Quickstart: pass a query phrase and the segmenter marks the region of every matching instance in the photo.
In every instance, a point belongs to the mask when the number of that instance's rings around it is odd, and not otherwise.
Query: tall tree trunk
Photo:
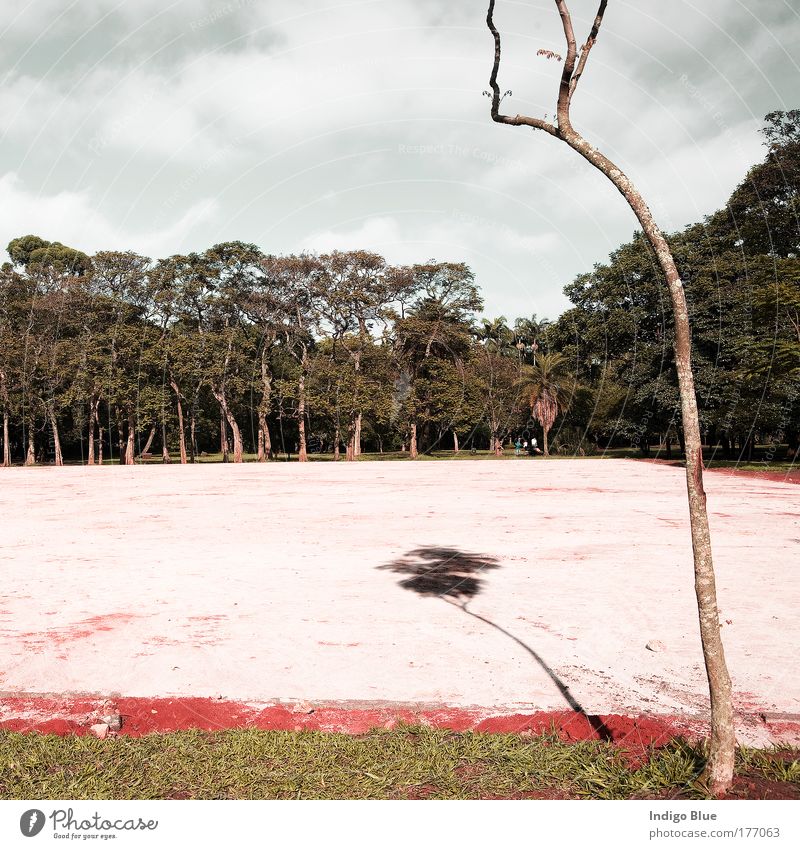
[[[298,383],[298,427],[299,435],[298,458],[299,462],[306,462],[308,459],[307,453],[305,423],[305,403],[306,399],[305,382],[305,362],[301,371]]]
[[[162,422],[161,429],[162,453],[162,463],[171,463],[171,459],[169,454],[166,435],[166,426],[165,422]]]
[[[355,421],[354,434],[353,459],[357,459],[362,453],[362,446],[361,442],[362,436],[362,422],[363,416],[361,412],[358,412]]]
[[[459,444],[458,435],[455,429],[452,431],[453,435],[454,449],[454,453],[459,453]]]
[[[194,464],[196,461],[196,416],[194,407],[192,407],[190,411],[190,441],[189,446],[191,463]]]
[[[35,447],[34,436],[32,427],[28,427],[28,439],[27,452],[25,461],[25,465],[28,466],[35,465],[36,463]]]
[[[229,447],[226,428],[225,418],[223,413],[220,414],[220,451],[221,451],[224,463],[229,463]]]
[[[259,410],[258,415],[257,451],[257,461],[261,463],[268,461],[265,449],[265,440],[266,418],[261,410]]]
[[[135,434],[136,430],[135,421],[135,412],[133,406],[129,404],[127,408],[127,413],[128,427],[125,460],[125,465],[133,465],[135,461]]]
[[[171,379],[170,384],[176,396],[176,401],[179,431],[179,440],[180,464],[187,464],[187,456],[184,424],[183,411],[180,392],[177,383]]]
[[[9,398],[6,381],[6,375],[4,371],[0,369],[0,397],[3,403],[3,456],[2,467],[11,467],[11,458],[9,436]]]
[[[140,453],[140,457],[145,454],[149,452],[155,437],[156,431],[156,425],[153,425],[148,435],[145,445]]]
[[[262,348],[261,365],[262,387],[262,397],[258,413],[259,428],[258,435],[258,462],[265,462],[272,458],[272,448],[268,422],[268,417],[271,406],[271,399],[272,379],[267,359],[268,349],[266,345]]]
[[[119,453],[118,456],[119,457],[118,462],[122,465],[126,464],[126,455],[123,420],[122,412],[121,408],[117,406],[115,409],[115,416],[117,428],[117,437]],[[111,439],[111,434],[109,431],[109,439]]]
[[[410,450],[409,448],[410,458],[413,460],[417,459],[418,455],[417,432],[417,425],[416,421],[412,421],[410,431]]]
[[[243,463],[243,447],[240,428],[227,403],[224,387],[218,390],[212,389],[212,391],[221,408],[221,439],[223,450],[224,462],[228,461],[227,456],[229,451],[225,429],[225,423],[226,419],[231,430],[233,438],[233,459],[234,463]]]
[[[97,406],[99,402],[93,395],[89,402],[88,433],[88,465],[95,465],[95,438],[97,419]]]
[[[333,448],[334,463],[340,459],[340,430],[337,422],[335,429],[334,440],[334,450]]]
[[[543,427],[543,456],[549,456],[549,443],[548,445],[549,428]]]
[[[10,445],[9,438],[9,415],[8,410],[4,408],[3,413],[3,456],[2,467],[11,467]]]
[[[726,792],[732,783],[736,742],[734,729],[731,684],[722,643],[705,492],[703,485],[703,466],[698,409],[691,363],[691,332],[684,288],[670,248],[642,197],[624,173],[571,128],[568,121],[558,132],[566,142],[609,178],[626,199],[638,219],[664,274],[672,300],[675,332],[674,348],[681,403],[683,440],[691,533],[694,561],[695,584],[701,640],[709,686],[711,709],[711,738],[706,776],[712,793],[718,795]]]
[[[54,453],[54,461],[56,466],[64,466],[57,421],[54,410],[51,406],[48,410],[48,415],[50,422],[53,439]]]
[[[103,448],[104,428],[101,426],[99,426],[98,431],[98,464],[102,466],[103,462]]]

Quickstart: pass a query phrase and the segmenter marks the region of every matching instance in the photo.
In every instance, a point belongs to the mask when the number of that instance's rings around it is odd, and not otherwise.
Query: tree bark
[[[36,465],[35,445],[32,427],[28,427],[28,443],[25,464],[27,466]]]
[[[353,452],[354,456],[353,459],[357,459],[362,453],[361,437],[362,431],[362,419],[363,417],[361,412],[359,412],[356,417],[355,422],[353,446]]]
[[[98,464],[102,466],[103,462],[103,445],[104,429],[101,425],[98,428]]]
[[[4,371],[0,369],[0,396],[3,402],[3,456],[2,467],[11,467],[11,458],[9,436],[9,398],[6,380],[6,375]]]
[[[118,456],[119,457],[118,461],[120,465],[126,464],[126,456],[123,421],[121,408],[115,406],[115,414],[117,429],[117,437],[119,453]],[[109,439],[111,439],[111,434],[109,431]]]
[[[162,463],[171,463],[171,459],[169,453],[167,444],[166,431],[166,424],[162,422],[161,430],[162,448]]]
[[[457,432],[454,430],[452,431],[453,435],[454,449],[454,453],[459,453],[459,443],[458,436]]]
[[[410,432],[410,458],[413,460],[417,459],[418,455],[417,434],[417,422],[412,420]]]
[[[7,409],[3,409],[3,456],[2,467],[11,467],[10,445],[9,440],[9,414]]]
[[[54,444],[54,462],[56,466],[64,466],[61,446],[57,421],[54,410],[51,406],[48,412]]]
[[[90,398],[89,407],[88,436],[88,465],[95,465],[95,436],[97,421],[97,407],[99,402],[94,396]]]
[[[675,332],[674,350],[681,402],[688,500],[700,633],[711,699],[711,734],[707,778],[711,792],[716,795],[724,794],[732,783],[736,742],[734,729],[731,684],[722,644],[705,493],[703,485],[703,469],[698,410],[691,364],[691,335],[687,304],[682,282],[669,246],[643,199],[624,173],[570,128],[559,132],[566,142],[609,178],[626,199],[636,216],[665,276],[672,301]],[[545,433],[545,455],[547,443]]]
[[[135,434],[136,430],[135,421],[135,415],[133,405],[129,404],[127,408],[127,418],[128,422],[127,441],[125,456],[125,465],[133,465],[135,461]]]
[[[299,462],[305,462],[308,460],[306,443],[305,420],[305,402],[306,398],[305,387],[305,364],[298,380],[298,427],[299,435],[298,458]]]
[[[736,741],[734,728],[731,684],[722,644],[705,493],[699,419],[691,360],[691,331],[684,288],[670,248],[642,196],[623,172],[572,128],[570,116],[571,100],[599,31],[607,1],[602,0],[590,34],[578,57],[575,37],[566,0],[555,0],[562,23],[567,46],[558,97],[556,125],[523,116],[504,116],[499,114],[500,91],[497,79],[500,60],[500,36],[493,22],[494,0],[490,0],[487,23],[495,42],[495,56],[490,82],[492,93],[491,116],[495,122],[530,126],[544,130],[565,142],[608,178],[626,200],[637,218],[663,272],[672,301],[675,333],[674,348],[680,396],[686,461],[686,478],[700,634],[709,687],[711,707],[711,739],[705,777],[713,795],[723,795],[732,784]]]
[[[190,413],[190,441],[189,446],[191,463],[194,464],[196,461],[196,417],[194,407],[192,407]]]
[[[187,457],[185,437],[183,411],[180,392],[177,383],[171,379],[170,384],[176,396],[177,413],[179,429],[179,441],[180,463],[187,464]]]
[[[145,454],[149,452],[155,437],[156,431],[156,425],[153,425],[150,431],[147,439],[145,445],[140,453],[140,457]]]
[[[233,459],[234,463],[243,463],[243,447],[240,428],[229,407],[223,390],[211,390],[220,405],[222,415],[221,422],[221,440],[223,444],[223,454],[225,458],[228,452],[227,439],[225,432],[225,423],[226,419],[231,430],[233,438]]]
[[[221,451],[224,463],[229,462],[229,448],[224,414],[221,412],[220,419],[220,451]]]

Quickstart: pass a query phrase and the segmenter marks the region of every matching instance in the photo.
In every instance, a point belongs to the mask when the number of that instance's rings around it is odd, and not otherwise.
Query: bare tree
[[[695,585],[702,645],[709,685],[711,705],[711,739],[705,777],[711,792],[716,795],[724,794],[732,784],[736,740],[734,730],[730,680],[722,644],[703,476],[702,448],[693,373],[691,366],[691,334],[686,300],[682,282],[669,246],[640,193],[623,171],[573,128],[570,113],[571,102],[585,70],[590,53],[596,42],[608,1],[601,0],[588,37],[579,50],[566,0],[555,0],[556,9],[561,19],[567,49],[559,86],[555,123],[523,115],[504,115],[500,113],[501,96],[498,81],[501,53],[501,38],[493,20],[495,0],[489,0],[487,25],[494,39],[494,60],[490,78],[491,116],[496,123],[530,127],[541,130],[566,143],[605,175],[625,198],[636,216],[665,276],[673,307],[675,331],[674,347],[685,439],[686,475],[694,563]]]

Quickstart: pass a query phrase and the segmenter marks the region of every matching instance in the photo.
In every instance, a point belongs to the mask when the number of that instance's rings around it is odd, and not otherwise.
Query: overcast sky
[[[268,252],[362,248],[382,252],[390,261],[463,260],[471,264],[486,299],[486,314],[556,316],[568,305],[561,288],[631,236],[636,222],[616,190],[564,145],[541,133],[492,124],[485,96],[492,52],[484,0],[370,0],[342,3],[320,0],[21,0],[1,4],[0,27],[0,244],[30,232],[83,249],[131,249],[153,257],[198,250],[224,240],[251,240]],[[720,208],[750,165],[764,157],[758,129],[765,113],[800,106],[800,7],[796,0],[611,0],[601,35],[573,104],[573,122],[636,181],[665,230],[674,230]],[[498,0],[495,18],[505,37],[501,87],[512,90],[503,111],[552,116],[560,64],[535,55],[539,48],[563,51],[559,22],[551,0]],[[597,0],[571,0],[579,33],[586,34]]]

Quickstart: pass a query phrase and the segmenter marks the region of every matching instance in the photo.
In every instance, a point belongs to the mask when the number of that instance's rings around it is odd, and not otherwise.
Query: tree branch
[[[573,75],[570,84],[570,100],[576,88],[585,68],[589,53],[591,49],[596,41],[606,8],[607,4],[607,0],[601,0],[590,34],[582,48],[576,71]]]
[[[499,71],[501,54],[501,43],[500,34],[493,21],[493,16],[495,0],[489,0],[488,12],[486,22],[494,40],[495,48],[493,65],[489,83],[491,90],[491,117],[494,122],[518,126],[529,126],[535,129],[541,129],[554,136],[558,134],[555,126],[541,119],[521,115],[511,116],[500,114],[499,109],[501,99],[499,85],[497,79]]]
[[[560,130],[569,130],[571,126],[569,112],[572,76],[575,69],[577,50],[576,41],[571,16],[565,0],[555,0],[556,6],[560,16],[567,46],[567,54],[565,58],[559,90],[557,109],[558,126]]]

